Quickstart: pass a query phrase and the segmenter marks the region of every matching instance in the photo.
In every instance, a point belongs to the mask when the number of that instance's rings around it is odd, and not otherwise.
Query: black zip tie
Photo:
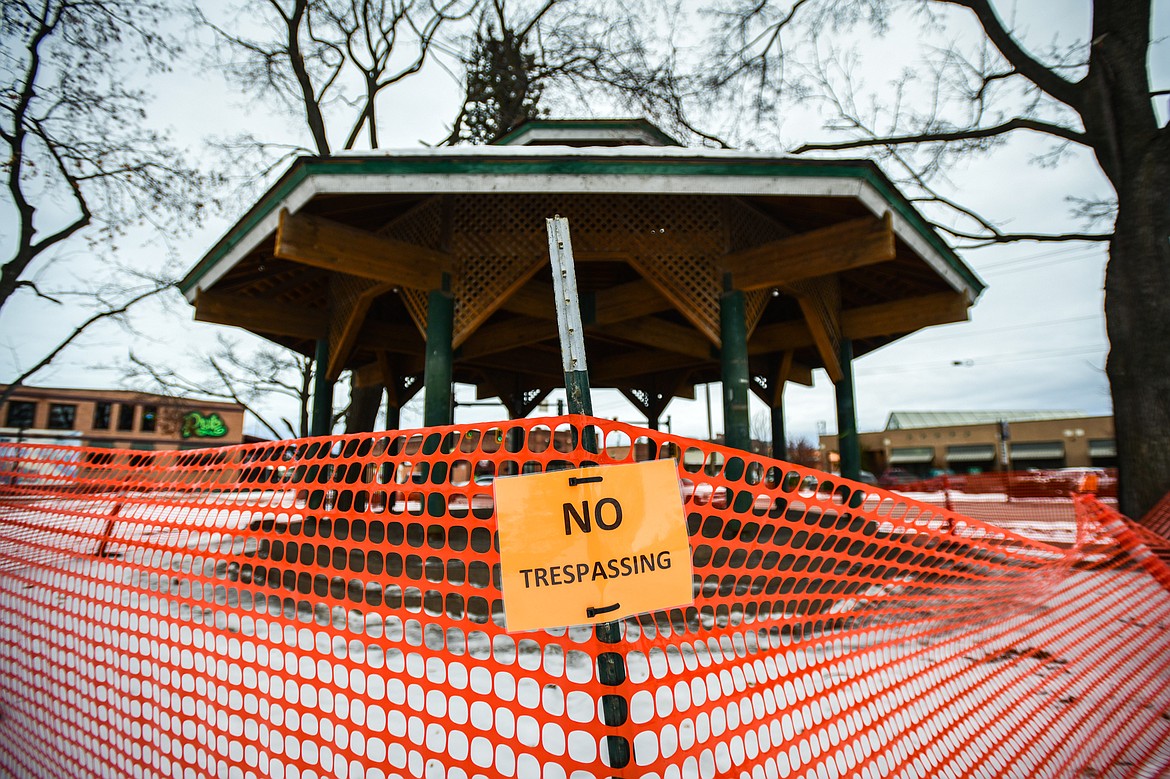
[[[593,608],[594,607],[587,607],[586,612],[587,618],[592,618],[598,615],[614,611],[620,608],[620,603],[615,603],[609,606]]]
[[[594,477],[569,477],[568,483],[570,487],[577,486],[581,484],[597,482],[603,482],[603,476],[596,476]]]

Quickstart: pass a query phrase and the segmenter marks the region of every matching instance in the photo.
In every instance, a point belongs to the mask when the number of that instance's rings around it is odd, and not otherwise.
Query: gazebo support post
[[[452,374],[453,352],[452,346],[454,301],[450,289],[450,275],[443,273],[441,288],[431,291],[428,299],[426,345],[424,372],[424,426],[436,426],[452,424]]]
[[[329,435],[332,427],[333,399],[333,382],[327,378],[327,371],[329,355],[329,342],[327,338],[319,338],[316,343],[314,366],[312,413],[310,435],[315,436]]]
[[[839,348],[839,360],[841,368],[842,378],[835,386],[840,460],[840,473],[843,478],[857,480],[860,474],[860,444],[858,435],[855,406],[855,393],[852,369],[853,355],[852,341],[842,337]]]
[[[787,443],[784,416],[784,407],[782,397],[776,404],[771,407],[771,438],[772,442],[771,453],[773,459],[787,459]]]
[[[397,405],[393,404],[392,400],[388,397],[384,417],[385,422],[384,426],[385,430],[398,430],[400,427],[401,408]]]
[[[725,442],[727,446],[748,451],[751,445],[749,399],[749,375],[744,293],[732,287],[731,274],[724,274],[724,292],[720,299],[721,349]]]

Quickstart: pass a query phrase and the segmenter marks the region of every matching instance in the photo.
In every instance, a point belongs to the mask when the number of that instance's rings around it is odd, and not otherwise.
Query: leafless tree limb
[[[136,304],[146,299],[151,298],[170,288],[171,284],[167,283],[148,288],[139,292],[127,300],[115,306],[105,308],[92,314],[77,326],[32,366],[24,371],[8,383],[0,393],[0,403],[4,402],[12,393],[49,364],[93,327],[104,320],[123,316]]]
[[[935,2],[946,3],[967,8],[974,13],[988,38],[1015,70],[1059,101],[1077,107],[1080,101],[1080,89],[1077,84],[1061,77],[1049,66],[1041,62],[1028,53],[1004,25],[988,0],[935,0]]]

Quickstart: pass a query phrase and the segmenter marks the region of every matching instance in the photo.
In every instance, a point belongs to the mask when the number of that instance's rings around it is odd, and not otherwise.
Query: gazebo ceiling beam
[[[853,220],[769,242],[755,247],[725,255],[722,266],[733,274],[735,288],[746,291],[780,287],[806,279],[834,274],[894,259],[896,255],[895,238],[889,212],[880,220],[869,217]]]
[[[593,332],[608,337],[653,347],[668,352],[683,354],[702,360],[713,359],[712,346],[704,336],[691,328],[669,322],[653,316],[644,316],[612,324],[596,326],[586,324],[586,332]]]
[[[608,325],[673,309],[673,304],[659,292],[655,286],[643,279],[629,282],[607,289],[589,293],[593,297],[592,315],[589,322],[599,325]],[[548,286],[539,282],[530,282],[522,287],[501,304],[501,310],[549,321],[555,321],[556,313],[552,293]]]
[[[382,386],[386,389],[389,403],[400,408],[424,386],[421,375],[408,385],[405,380],[412,374],[404,373],[400,375],[394,372],[402,368],[397,362],[392,362],[388,365],[382,363],[384,353],[380,353],[378,359],[352,370],[352,381],[357,387]]]
[[[797,299],[826,372],[835,384],[843,380],[844,375],[839,356],[839,352],[842,335],[840,318],[841,308],[840,284],[837,276],[826,276],[794,283],[791,288],[797,295]]]
[[[645,280],[637,280],[594,293],[595,298],[592,322],[604,326],[638,318],[649,319],[648,315],[673,309],[672,303],[658,291],[654,285]]]
[[[390,291],[391,284],[373,284],[365,287],[355,286],[332,300],[329,359],[327,370],[327,378],[332,381],[336,381],[351,357],[371,305],[377,297]]]
[[[906,334],[930,326],[966,321],[968,317],[968,301],[963,294],[946,292],[846,310],[841,313],[841,328],[844,337],[854,340]],[[815,346],[812,333],[805,321],[789,321],[758,327],[749,342],[749,355],[759,355],[785,349]]]
[[[525,316],[519,316],[501,322],[487,325],[480,328],[465,341],[456,353],[456,360],[467,360],[536,343],[555,337],[556,333],[555,328],[548,328],[548,320]]]
[[[930,326],[968,321],[970,302],[964,293],[944,292],[848,310],[842,313],[842,326],[843,336],[855,341],[866,338],[906,334]]]
[[[274,254],[278,258],[314,267],[396,285],[426,290],[440,288],[442,273],[453,273],[455,262],[450,255],[428,248],[389,238],[308,214],[291,214],[285,209],[280,215]]]
[[[713,359],[711,345],[703,336],[692,329],[651,316],[644,316],[608,325],[586,324],[586,333],[610,340],[640,344],[702,360]],[[532,345],[552,339],[556,331],[549,328],[549,321],[525,316],[521,316],[480,328],[457,352],[456,359],[462,361]]]
[[[596,386],[608,386],[612,382],[630,377],[646,375],[671,370],[696,367],[696,361],[693,356],[661,351],[639,351],[626,354],[597,363],[590,369],[591,379]]]
[[[542,320],[555,320],[556,314],[552,292],[548,286],[537,281],[531,281],[518,289],[501,304],[500,309],[506,311]]]
[[[456,367],[475,367],[491,369],[500,369],[506,372],[526,373],[534,376],[555,378],[553,386],[558,386],[563,380],[563,373],[560,369],[559,358],[560,354],[559,347],[542,343],[531,343],[510,350],[495,352],[470,359],[456,359]],[[544,386],[543,382],[532,386]]]
[[[516,392],[522,392],[526,389],[533,390],[546,390],[550,392],[563,382],[563,374],[559,381],[550,381],[547,377],[534,375],[521,371],[510,372],[502,370],[478,370],[478,380],[473,384],[476,388],[476,399],[481,401],[497,397],[503,400],[506,395]]]
[[[813,386],[812,367],[787,357],[794,352],[788,350],[781,356],[772,355],[763,364],[758,356],[750,361],[749,369],[752,376],[765,376],[769,385],[766,390],[753,380],[749,386],[770,409],[782,401],[782,389],[784,381],[807,386]]]
[[[326,337],[329,326],[328,317],[324,311],[315,310],[295,309],[285,304],[248,296],[201,290],[197,294],[195,304],[195,317],[196,321],[239,327],[254,332],[313,340]]]
[[[271,299],[278,299],[286,295],[294,293],[311,284],[318,290],[326,288],[328,278],[328,274],[320,270],[300,265],[292,265],[293,272],[288,274],[278,283],[262,292],[265,297]]]
[[[366,319],[358,335],[356,343],[357,347],[385,351],[417,358],[417,365],[399,366],[399,370],[404,376],[423,371],[422,357],[425,353],[425,343],[413,325]]]

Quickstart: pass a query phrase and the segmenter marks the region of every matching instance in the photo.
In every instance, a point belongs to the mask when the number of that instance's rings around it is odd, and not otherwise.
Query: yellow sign
[[[635,614],[693,603],[691,557],[682,502],[674,461],[661,461],[551,472],[496,480],[495,490],[505,612],[508,632],[611,621]]]

